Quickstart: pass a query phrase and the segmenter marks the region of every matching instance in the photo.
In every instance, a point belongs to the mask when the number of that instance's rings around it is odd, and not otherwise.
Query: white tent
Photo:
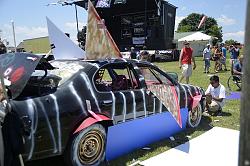
[[[196,56],[201,56],[204,48],[205,48],[207,44],[211,44],[212,43],[212,39],[214,38],[216,38],[205,34],[201,32],[197,32],[195,33],[194,33],[190,35],[184,37],[178,40],[178,49],[181,49],[183,47],[183,43],[184,41],[188,41],[190,44],[190,45],[193,49],[193,54]]]
[[[178,42],[183,41],[208,41],[213,39],[213,37],[208,35],[201,32],[198,32],[194,33],[188,36],[182,38],[178,40]]]

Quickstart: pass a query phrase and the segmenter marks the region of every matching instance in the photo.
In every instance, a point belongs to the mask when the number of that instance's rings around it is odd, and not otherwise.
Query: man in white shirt
[[[210,84],[207,89],[205,93],[206,94],[206,98],[207,106],[208,110],[214,113],[218,114],[222,112],[222,107],[223,107],[225,103],[225,99],[226,95],[225,88],[222,84],[219,83],[219,77],[215,75],[210,78]]]
[[[207,46],[203,51],[203,59],[205,63],[204,66],[204,73],[209,73],[210,63],[211,54],[210,49],[210,44],[207,44]]]

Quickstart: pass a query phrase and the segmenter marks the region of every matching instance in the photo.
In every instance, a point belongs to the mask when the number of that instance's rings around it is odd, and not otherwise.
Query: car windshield
[[[51,65],[56,68],[56,69],[48,71],[49,74],[51,74],[55,75],[62,78],[61,79],[61,80],[58,85],[59,86],[65,82],[67,80],[74,74],[79,71],[79,70],[84,68],[84,65],[83,67],[82,62],[72,61],[55,61],[51,62]]]

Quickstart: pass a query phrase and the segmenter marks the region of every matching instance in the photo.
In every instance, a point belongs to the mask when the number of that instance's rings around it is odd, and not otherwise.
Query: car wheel
[[[67,163],[70,165],[75,166],[99,165],[104,160],[105,154],[106,137],[106,133],[105,128],[101,125],[99,124],[95,124],[90,126],[76,135],[73,139],[71,143],[70,148],[68,148],[69,152],[66,154],[70,155],[67,157],[68,159]]]
[[[200,123],[202,115],[202,108],[200,102],[196,107],[191,110],[189,110],[188,115],[188,124],[187,122],[188,127],[194,128],[197,127]]]

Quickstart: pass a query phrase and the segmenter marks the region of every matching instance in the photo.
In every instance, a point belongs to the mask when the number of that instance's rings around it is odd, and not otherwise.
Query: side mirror
[[[167,72],[165,73],[169,75],[168,76],[172,77],[171,78],[177,82],[178,82],[178,74],[174,72]]]

